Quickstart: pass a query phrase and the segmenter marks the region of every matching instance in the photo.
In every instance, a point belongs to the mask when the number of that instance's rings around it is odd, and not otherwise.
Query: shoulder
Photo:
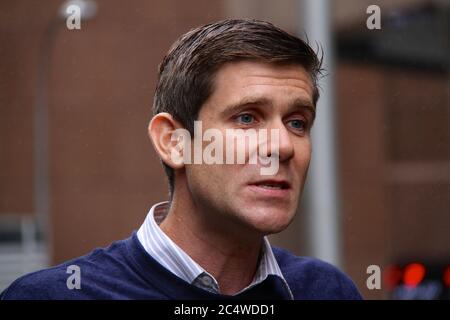
[[[288,251],[274,246],[273,251],[282,272],[287,281],[295,299],[348,299],[362,299],[361,295],[350,277],[336,267],[326,262],[310,257],[299,257],[292,254]]]
[[[100,297],[96,296],[100,291],[92,286],[101,286],[102,282],[107,282],[107,278],[110,277],[119,270],[123,258],[119,252],[122,248],[124,240],[112,243],[108,248],[97,248],[88,254],[53,267],[37,271],[23,276],[14,281],[9,287],[2,292],[0,296],[1,300],[6,300],[10,299],[17,300],[28,299],[32,300],[51,299],[86,299]]]

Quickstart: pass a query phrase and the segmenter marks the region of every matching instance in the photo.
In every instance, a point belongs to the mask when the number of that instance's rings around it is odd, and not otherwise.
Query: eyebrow
[[[253,105],[255,106],[260,105],[264,105],[273,106],[273,101],[265,97],[254,97],[251,96],[242,98],[240,101],[231,104],[225,107],[221,113],[226,116],[232,115],[233,114]],[[314,121],[316,114],[316,109],[314,105],[307,99],[299,98],[295,98],[289,105],[289,110],[292,111],[292,109],[305,109],[312,114],[312,120]]]

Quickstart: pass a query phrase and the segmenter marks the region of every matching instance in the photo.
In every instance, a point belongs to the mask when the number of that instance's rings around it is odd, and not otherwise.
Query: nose
[[[268,157],[274,156],[278,154],[280,162],[285,162],[291,159],[294,155],[294,147],[291,136],[289,132],[284,124],[281,120],[278,120],[270,126],[268,134]]]

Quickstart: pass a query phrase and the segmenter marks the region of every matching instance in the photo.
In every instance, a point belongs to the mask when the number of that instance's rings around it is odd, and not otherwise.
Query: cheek
[[[299,170],[302,172],[307,170],[308,169],[312,154],[312,150],[310,141],[309,139],[300,144],[296,147],[296,152],[295,156],[297,165],[300,169],[305,169],[303,170]]]
[[[305,151],[303,158],[302,156],[302,161],[304,168],[305,166],[305,171],[307,171],[308,170],[311,159],[311,151],[310,148],[306,153]]]
[[[229,189],[229,180],[233,176],[226,172],[226,165],[209,165],[203,164],[201,165],[190,165],[186,167],[186,176],[188,185],[191,192],[199,195],[201,194],[205,197],[209,198],[211,194],[222,194]]]

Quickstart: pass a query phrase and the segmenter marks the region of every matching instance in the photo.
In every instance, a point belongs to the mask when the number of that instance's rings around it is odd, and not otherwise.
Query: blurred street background
[[[0,5],[0,292],[19,276],[87,253],[94,248],[128,236],[139,227],[153,203],[167,200],[168,191],[164,172],[147,136],[158,65],[173,42],[190,28],[225,18],[253,18],[267,20],[289,32],[308,39],[313,47],[322,46],[328,75],[321,80],[322,96],[313,133],[313,154],[311,170],[296,219],[285,232],[270,237],[273,244],[284,247],[299,255],[314,256],[336,264],[352,278],[366,299],[450,299],[450,1],[410,0],[340,0],[336,1],[262,0],[192,0],[186,1],[164,0],[91,0],[73,2],[81,8],[81,29],[68,29],[64,15],[70,2],[60,1],[1,0]],[[367,267],[379,265],[382,277],[380,288],[367,288]],[[368,29],[369,5],[375,5],[380,9],[381,29]]]

